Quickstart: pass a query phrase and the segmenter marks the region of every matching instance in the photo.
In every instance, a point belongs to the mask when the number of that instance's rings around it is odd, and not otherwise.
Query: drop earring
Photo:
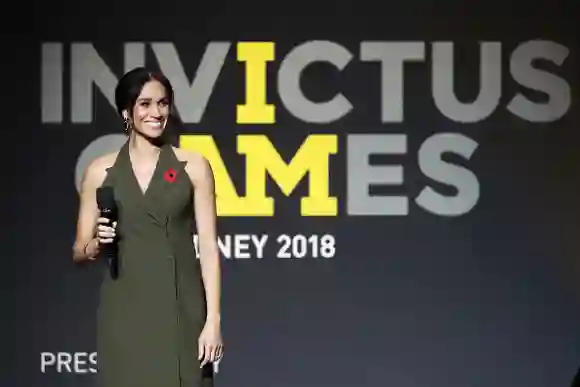
[[[131,129],[131,126],[128,118],[124,118],[124,129],[127,134],[128,134],[130,129]]]

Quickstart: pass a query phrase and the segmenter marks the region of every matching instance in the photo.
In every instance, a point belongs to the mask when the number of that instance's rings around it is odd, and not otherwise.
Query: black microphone
[[[110,223],[109,225],[112,227],[112,223],[118,221],[118,209],[115,201],[113,188],[105,186],[97,188],[96,197],[97,195],[97,204],[99,208],[101,217],[109,219]],[[116,279],[118,276],[118,254],[117,238],[115,238],[112,243],[102,244],[100,246],[102,256],[108,264],[111,278]]]

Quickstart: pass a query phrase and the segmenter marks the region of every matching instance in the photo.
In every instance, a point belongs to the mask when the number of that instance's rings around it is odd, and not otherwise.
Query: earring
[[[131,128],[131,126],[128,118],[124,118],[124,129],[127,134]]]

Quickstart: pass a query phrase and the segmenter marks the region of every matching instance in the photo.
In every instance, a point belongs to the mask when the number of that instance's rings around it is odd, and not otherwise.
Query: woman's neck
[[[160,151],[161,143],[156,143],[135,132],[131,132],[129,140],[129,147],[131,154],[135,156],[139,159],[156,159],[158,156]]]

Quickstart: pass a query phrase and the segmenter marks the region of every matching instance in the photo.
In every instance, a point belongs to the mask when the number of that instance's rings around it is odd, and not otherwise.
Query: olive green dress
[[[127,141],[121,148],[114,165],[108,169],[104,185],[113,187],[119,211],[117,230],[119,253],[119,277],[114,281],[105,265],[97,319],[98,380],[101,387],[205,387],[214,385],[211,365],[200,369],[197,341],[206,318],[206,303],[199,261],[196,257],[192,236],[192,227],[195,223],[192,184],[184,168],[186,162],[179,161],[170,145],[162,146],[155,172],[145,193],[141,189],[132,168]]]

